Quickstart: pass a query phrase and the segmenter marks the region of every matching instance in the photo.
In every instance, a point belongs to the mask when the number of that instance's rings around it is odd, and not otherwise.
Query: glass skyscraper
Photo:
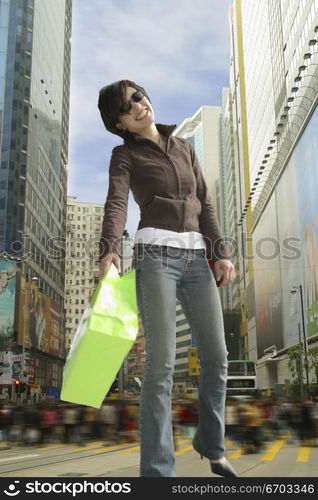
[[[289,367],[289,348],[299,349],[301,335],[306,360],[308,346],[308,360],[318,343],[318,282],[317,261],[318,249],[317,212],[318,91],[318,0],[235,0],[230,11],[231,51],[231,93],[233,97],[233,116],[236,171],[239,187],[238,191],[240,204],[237,223],[240,229],[240,276],[243,334],[245,341],[245,354],[248,359],[257,361],[258,388],[262,391],[272,391],[277,395],[300,397],[296,389],[295,379]],[[316,379],[310,360],[305,371],[308,385]]]
[[[1,150],[0,189],[0,250],[23,257],[22,271],[27,275],[37,275],[42,290],[62,305],[64,281],[64,252],[56,250],[65,233],[67,175],[70,62],[71,10],[71,0],[0,0],[0,144]]]
[[[64,304],[64,286],[68,143],[71,37],[72,0],[0,0],[0,258],[0,265],[5,268],[5,260],[16,263],[16,268],[9,273],[16,273],[16,294],[14,320],[6,317],[7,324],[14,324],[13,332],[7,328],[2,333],[2,343],[8,352],[8,362],[16,367],[20,362],[20,368],[11,376],[20,378],[29,385],[25,399],[34,400],[44,393],[58,397],[57,392],[61,382],[63,363],[65,357],[63,312]]]

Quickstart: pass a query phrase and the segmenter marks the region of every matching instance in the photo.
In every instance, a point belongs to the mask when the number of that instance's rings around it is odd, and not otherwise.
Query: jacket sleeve
[[[121,237],[124,231],[127,218],[127,213],[129,190],[130,185],[131,165],[128,153],[123,146],[118,146],[113,149],[109,169],[109,185],[107,197],[104,208],[104,213],[101,237],[99,244],[99,260],[108,253],[119,253]]]
[[[216,213],[215,209],[204,178],[202,170],[200,166],[193,146],[189,142],[190,146],[191,158],[193,170],[197,181],[197,196],[201,203],[202,208],[199,217],[199,223],[201,232],[204,237],[207,247],[207,258],[216,260],[223,259],[228,259],[228,251]]]

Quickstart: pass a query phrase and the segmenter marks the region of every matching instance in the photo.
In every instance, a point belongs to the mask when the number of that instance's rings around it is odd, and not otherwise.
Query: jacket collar
[[[156,126],[159,132],[165,136],[169,138],[173,131],[176,127],[176,125],[172,125],[156,124]],[[124,143],[127,144],[127,142],[134,141],[143,141],[145,138],[136,133],[128,132],[126,132],[124,140]]]

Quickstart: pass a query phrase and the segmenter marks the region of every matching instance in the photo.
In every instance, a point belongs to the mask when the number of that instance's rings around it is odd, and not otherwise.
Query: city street
[[[318,0],[203,0],[179,2],[136,0],[0,0],[0,495],[46,494],[87,495],[127,493],[127,487],[138,483],[139,490],[129,490],[137,498],[198,494],[196,482],[204,486],[199,495],[214,494],[222,480],[262,486],[260,490],[228,488],[232,498],[277,494],[318,494]],[[157,473],[160,485],[172,485],[166,494],[153,484]],[[219,459],[216,465],[200,453]],[[85,484],[82,492],[68,486]],[[212,474],[211,467],[227,477]],[[284,488],[274,490],[281,480]]]
[[[40,447],[28,447],[12,446],[9,450],[4,444],[0,448],[0,477],[139,477],[139,448],[138,443],[122,443],[118,445],[104,446],[102,442],[95,441],[80,447],[73,444],[50,444]],[[318,447],[304,447],[297,444],[288,444],[282,439],[267,442],[262,452],[242,455],[242,450],[234,443],[227,441],[227,455],[240,477],[317,477]],[[212,477],[207,459],[201,461],[200,457],[193,449],[189,438],[181,437],[177,439],[176,462],[177,477]]]

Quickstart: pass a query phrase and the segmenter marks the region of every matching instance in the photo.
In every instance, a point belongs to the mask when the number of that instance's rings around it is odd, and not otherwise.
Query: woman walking
[[[176,297],[180,300],[192,333],[196,336],[201,364],[198,410],[198,427],[193,440],[193,447],[202,456],[210,460],[212,472],[224,476],[236,476],[235,472],[225,457],[224,438],[224,412],[227,372],[227,353],[224,335],[223,318],[216,280],[223,287],[235,279],[234,267],[228,258],[227,250],[203,176],[192,145],[186,140],[172,135],[174,126],[156,124],[150,99],[144,89],[130,80],[120,80],[100,89],[98,105],[106,130],[122,137],[125,142],[113,149],[109,170],[109,184],[100,243],[100,275],[104,274],[112,262],[120,271],[119,247],[126,222],[129,188],[140,208],[140,219],[134,245],[134,262],[136,273],[138,306],[145,332],[147,359],[142,383],[139,416],[141,456],[140,475],[144,477],[169,477],[176,475],[172,426],[171,400],[176,342]],[[214,277],[209,266],[208,259],[215,260]]]

